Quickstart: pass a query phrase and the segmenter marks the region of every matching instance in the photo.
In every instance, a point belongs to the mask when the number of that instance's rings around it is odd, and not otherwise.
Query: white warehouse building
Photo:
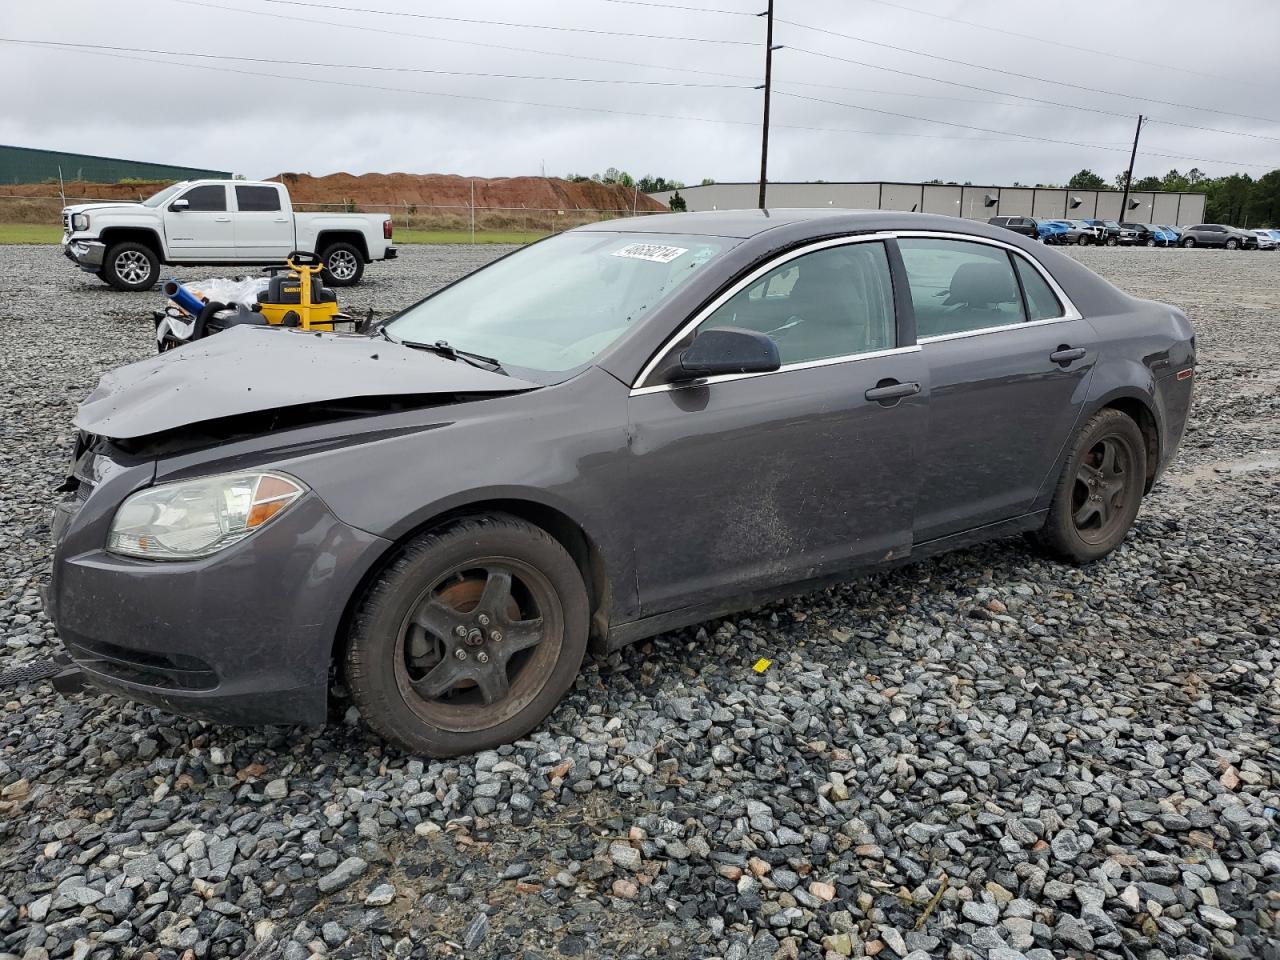
[[[1202,223],[1206,195],[1200,193],[1136,191],[1130,193],[1129,210],[1121,217],[1122,192],[1109,190],[1075,190],[1058,188],[887,182],[780,182],[767,184],[767,205],[774,208],[837,208],[912,211],[957,216],[984,221],[993,216],[1027,216],[1039,219],[1111,219],[1179,226]],[[759,184],[755,182],[696,185],[679,190],[690,212],[758,207]],[[675,191],[665,191],[649,195],[667,205]]]

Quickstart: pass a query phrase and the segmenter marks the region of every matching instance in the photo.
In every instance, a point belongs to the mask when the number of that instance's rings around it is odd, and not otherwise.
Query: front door
[[[236,184],[233,189],[236,202],[235,223],[236,253],[240,259],[283,262],[294,248],[294,230],[293,219],[282,203],[280,188],[271,185],[251,184]]]
[[[233,259],[235,255],[234,227],[228,205],[226,184],[200,184],[171,199],[164,211],[164,224],[168,245],[172,258],[177,261],[189,261]],[[186,207],[175,210],[173,204],[180,200],[186,200]]]
[[[914,306],[917,331],[930,385],[930,405],[915,523],[915,542],[920,543],[1027,513],[1078,423],[1097,353],[1093,328],[1066,305],[1030,260],[1002,246],[967,240],[903,237],[899,243]]]
[[[635,546],[641,612],[650,615],[839,572],[855,564],[902,557],[910,550],[918,444],[926,420],[927,386],[920,352],[913,345],[899,346],[892,283],[884,243],[871,240],[829,242],[807,252],[796,252],[758,271],[725,295],[695,329],[730,326],[766,332],[777,343],[783,365],[776,373],[721,376],[692,384],[641,385],[630,397],[631,496],[624,508],[639,518]],[[688,330],[673,349],[684,349],[694,332]],[[894,383],[900,396],[884,397],[884,388]]]

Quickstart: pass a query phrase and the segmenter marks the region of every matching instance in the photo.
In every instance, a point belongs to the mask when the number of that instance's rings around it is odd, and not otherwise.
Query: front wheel
[[[421,536],[404,546],[363,595],[353,617],[345,659],[345,676],[361,715],[378,734],[410,751],[437,758],[489,749],[519,738],[542,722],[574,682],[584,655],[588,638],[589,604],[581,573],[565,548],[545,531],[513,516],[495,513],[458,520]]]
[[[98,274],[109,286],[122,291],[142,291],[151,289],[158,280],[159,264],[156,254],[144,244],[132,241],[125,241],[114,245],[108,250],[104,258],[103,266]]]
[[[364,271],[364,259],[358,248],[349,243],[339,242],[326,247],[321,256],[324,267],[322,277],[328,285],[342,287],[359,284]]]
[[[1078,434],[1058,482],[1045,525],[1039,534],[1039,540],[1049,551],[1061,558],[1076,563],[1086,563],[1105,557],[1122,542],[1139,509],[1146,483],[1146,444],[1141,431],[1135,422],[1121,411],[1108,408],[1096,413]]]
[[[1187,249],[1195,248],[1196,242],[1194,238],[1187,238],[1182,241],[1182,246]]]
[[[1239,243],[1234,239],[1228,239],[1225,244],[1225,248],[1229,250],[1234,250],[1239,247]]]
[[[1077,245],[1082,246],[1087,245],[1088,239],[1086,235],[1082,235],[1077,238]]]
[[[1147,247],[1155,247],[1157,242],[1153,239],[1149,239],[1145,242]]]

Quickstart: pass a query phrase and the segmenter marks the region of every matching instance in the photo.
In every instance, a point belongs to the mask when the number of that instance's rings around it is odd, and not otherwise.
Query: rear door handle
[[[216,217],[214,222],[230,222],[231,218],[229,217]]]
[[[1075,361],[1083,358],[1087,355],[1087,350],[1083,348],[1073,348],[1063,345],[1050,355],[1050,360],[1055,363],[1066,366]]]
[[[894,380],[883,380],[876,387],[866,390],[864,395],[866,400],[889,405],[905,397],[917,395],[920,391],[920,384],[916,382],[898,382]]]

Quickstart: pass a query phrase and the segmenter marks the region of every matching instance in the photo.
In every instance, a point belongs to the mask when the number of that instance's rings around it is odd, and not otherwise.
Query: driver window
[[[188,211],[215,212],[223,212],[227,211],[226,190],[225,185],[204,185],[195,187],[183,194],[181,199],[187,200],[189,204]]]
[[[853,355],[892,348],[896,343],[892,282],[886,253],[882,242],[862,242],[816,251],[787,262],[762,276],[756,283],[734,295],[699,325],[699,330],[732,326],[764,333],[776,342],[783,365]]]

